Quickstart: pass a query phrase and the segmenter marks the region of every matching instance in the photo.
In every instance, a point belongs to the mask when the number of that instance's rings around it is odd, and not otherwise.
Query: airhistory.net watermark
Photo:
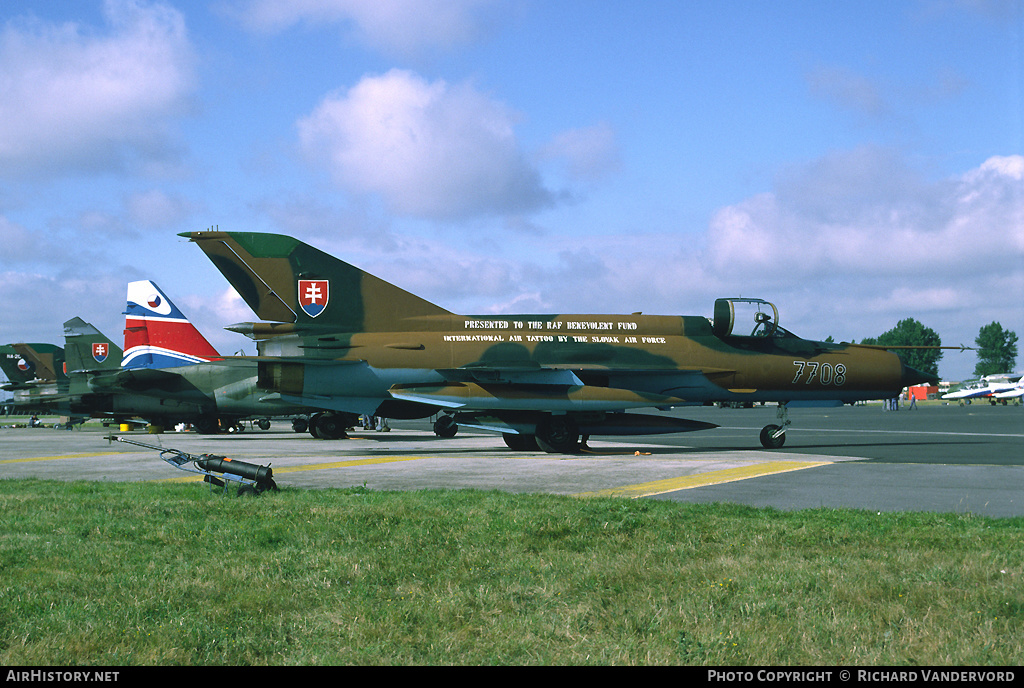
[[[73,670],[35,669],[11,669],[6,672],[5,681],[10,682],[59,682],[63,683],[110,682],[118,682],[120,671],[108,670],[91,670],[87,671]]]

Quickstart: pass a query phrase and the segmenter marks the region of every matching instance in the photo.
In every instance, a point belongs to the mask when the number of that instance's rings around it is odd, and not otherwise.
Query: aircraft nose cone
[[[902,369],[902,386],[907,387],[928,383],[931,384],[938,384],[938,376],[911,367],[903,364]]]

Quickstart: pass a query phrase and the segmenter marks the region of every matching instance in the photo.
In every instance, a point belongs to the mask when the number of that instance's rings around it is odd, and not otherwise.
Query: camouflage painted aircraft
[[[6,380],[2,387],[5,391],[23,387],[35,377],[29,372],[27,362],[23,361],[21,356],[11,343],[6,345],[0,345],[0,367]]]
[[[17,343],[10,345],[18,355],[17,370],[21,381],[26,383],[34,381],[39,382],[55,382],[65,377],[64,363],[65,359],[64,349],[56,345],[44,343]],[[15,378],[8,377],[13,381]]]
[[[43,385],[47,392],[30,398],[17,399],[19,392],[15,391],[15,408],[20,411],[66,416],[73,422],[81,422],[92,417],[109,417],[126,420],[138,417],[137,408],[130,406],[124,408],[124,399],[114,399],[108,394],[97,394],[89,387],[88,380],[95,376],[120,370],[121,349],[93,326],[76,317],[64,323],[65,348],[48,345],[16,345],[24,355],[18,367],[39,371],[46,377],[55,377]],[[25,384],[26,391],[33,392],[38,385]]]
[[[455,314],[293,238],[274,234],[209,231],[182,233],[201,248],[263,322],[237,324],[226,329],[244,333],[258,342],[258,387],[294,403],[314,405],[343,414],[372,414],[392,418],[428,417],[442,410],[434,432],[451,437],[460,425],[501,432],[510,448],[538,447],[549,452],[575,452],[582,436],[649,434],[707,429],[716,425],[657,415],[626,412],[642,407],[661,409],[718,402],[779,402],[779,424],[764,427],[760,440],[765,447],[782,447],[785,437],[788,403],[826,401],[846,402],[894,397],[905,387],[931,378],[902,364],[895,354],[873,347],[803,340],[779,326],[776,307],[758,299],[718,299],[712,317],[647,315],[542,315],[466,316]],[[754,317],[744,325],[740,316],[744,309]]]
[[[65,353],[63,348],[56,345],[45,343],[17,343],[0,346],[0,365],[8,381],[2,388],[6,391],[11,391],[13,396],[10,406],[13,412],[21,414],[36,413],[52,414],[58,407],[61,395],[67,391],[68,381],[64,368]]]
[[[62,400],[63,414],[84,420],[93,417],[112,417],[120,421],[141,417],[130,408],[124,409],[107,395],[95,393],[89,385],[89,380],[96,376],[110,373],[120,369],[122,350],[96,328],[78,317],[64,322],[65,352],[66,356],[65,367],[69,382],[67,392]]]
[[[23,391],[15,390],[15,411],[23,413],[37,413],[66,416],[72,423],[84,421],[91,417],[105,415],[98,412],[96,395],[91,394],[86,382],[86,374],[94,374],[120,368],[121,350],[97,330],[79,318],[64,323],[65,347],[61,348],[54,345],[26,344],[11,345],[20,352],[19,370],[30,370],[32,375],[38,374],[41,378],[22,385]],[[73,336],[76,329],[88,333],[89,343],[81,342],[82,337]]]
[[[125,352],[116,351],[118,364],[103,370],[81,369],[88,396],[78,387],[94,413],[106,415],[133,415],[158,425],[172,425],[182,422],[191,423],[202,432],[213,432],[220,428],[238,427],[242,419],[257,418],[262,427],[269,427],[269,417],[281,415],[296,415],[306,411],[256,388],[256,362],[220,356],[214,348],[160,289],[150,280],[128,283],[125,317]],[[72,349],[86,363],[97,345],[92,337],[99,334],[92,326],[77,319],[78,325],[64,324],[69,362]]]

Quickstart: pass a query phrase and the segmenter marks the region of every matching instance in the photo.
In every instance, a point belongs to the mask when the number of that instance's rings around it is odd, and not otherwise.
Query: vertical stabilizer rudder
[[[169,368],[217,360],[221,358],[213,347],[161,290],[151,280],[129,282],[127,292],[127,307],[125,312],[124,353],[122,364],[123,368]]]
[[[182,234],[197,243],[255,313],[264,321],[295,323],[301,327],[323,328],[338,332],[408,331],[418,329],[419,319],[452,315],[449,311],[292,237],[275,234],[209,231]]]

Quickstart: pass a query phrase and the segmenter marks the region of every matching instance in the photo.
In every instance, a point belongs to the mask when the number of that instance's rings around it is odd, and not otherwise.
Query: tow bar
[[[277,486],[273,479],[273,472],[269,465],[263,466],[210,454],[193,455],[179,450],[144,443],[109,434],[106,439],[139,446],[159,451],[162,460],[183,471],[203,475],[205,482],[227,489],[227,482],[239,482],[238,493],[243,494],[250,491],[258,495],[267,490],[278,490]]]

